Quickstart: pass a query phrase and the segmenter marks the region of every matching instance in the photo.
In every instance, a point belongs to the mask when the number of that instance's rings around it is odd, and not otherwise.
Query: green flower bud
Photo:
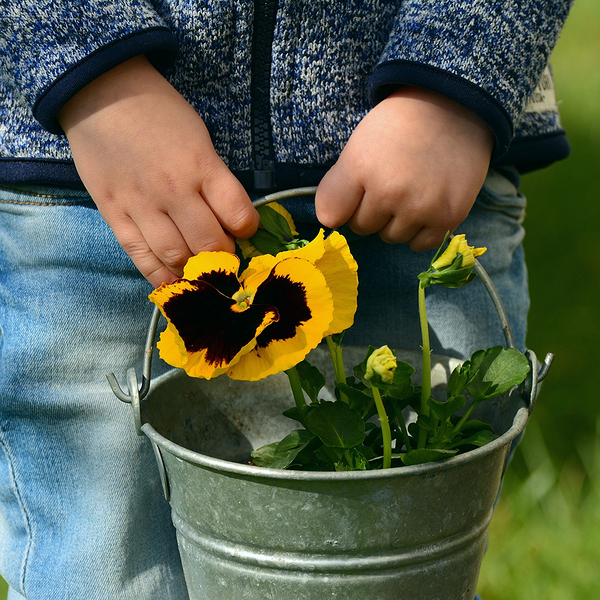
[[[486,252],[486,248],[475,248],[468,245],[465,234],[458,234],[452,238],[446,249],[438,259],[433,262],[431,266],[436,270],[440,270],[451,265],[460,253],[462,258],[460,266],[463,268],[472,268],[475,263],[475,259]]]
[[[437,252],[428,270],[420,274],[419,278],[423,287],[431,285],[441,285],[447,287],[460,287],[470,282],[474,276],[472,272],[476,258],[486,253],[486,248],[476,248],[468,245],[465,234],[458,234],[451,239],[445,251],[441,252],[441,247]]]

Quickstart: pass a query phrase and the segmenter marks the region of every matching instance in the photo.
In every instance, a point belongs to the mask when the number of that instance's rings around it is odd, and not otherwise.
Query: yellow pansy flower
[[[246,270],[238,277],[239,259],[235,255],[224,252],[203,252],[188,261],[182,278],[171,284],[163,284],[148,296],[160,309],[168,324],[158,343],[161,358],[173,366],[185,369],[189,375],[209,379],[224,373],[234,379],[257,380],[293,367],[321,342],[324,336],[347,328],[352,324],[356,307],[357,283],[356,264],[342,235],[336,233],[325,239],[322,231],[313,242],[301,249],[283,252],[276,256],[266,255],[252,258]]]

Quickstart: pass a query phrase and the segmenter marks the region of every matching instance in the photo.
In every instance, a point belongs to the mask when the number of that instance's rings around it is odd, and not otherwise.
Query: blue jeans
[[[152,598],[186,600],[187,596],[168,506],[163,496],[149,441],[136,435],[129,408],[114,397],[104,375],[114,371],[124,388],[126,369],[133,365],[140,373],[145,337],[152,308],[146,296],[152,289],[134,268],[85,192],[37,188],[19,191],[0,189],[0,571],[11,587],[9,598],[35,600],[66,598],[144,600]],[[351,245],[359,263],[360,295],[356,327],[347,336],[348,343],[416,347],[420,344],[416,307],[416,275],[427,267],[432,254],[417,255],[404,246],[386,246],[376,236],[362,238],[352,235]],[[493,172],[476,205],[460,232],[466,233],[470,244],[489,247],[483,260],[506,305],[519,347],[524,347],[528,302],[526,276],[521,245],[524,202],[511,179]],[[484,289],[478,282],[459,290],[428,289],[433,351],[463,357],[480,347],[504,342],[500,325]],[[292,210],[311,229],[311,203],[298,203]],[[155,359],[152,373],[159,376],[167,367]]]
[[[152,287],[137,273],[87,195],[78,192],[37,189],[35,194],[0,191],[0,479],[0,572],[11,586],[11,598],[45,599],[134,600],[154,598],[180,600],[188,599],[169,512],[157,477],[153,451],[146,440],[136,435],[128,406],[117,401],[107,383],[105,374],[114,371],[125,387],[123,376],[130,365],[140,370],[145,334],[153,307],[146,298]],[[154,373],[166,369],[157,362]]]

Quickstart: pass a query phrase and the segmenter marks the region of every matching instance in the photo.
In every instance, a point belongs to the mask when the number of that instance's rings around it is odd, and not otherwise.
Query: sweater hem
[[[84,185],[79,177],[73,162],[68,160],[32,158],[6,158],[0,157],[0,184],[17,184],[50,185],[69,187],[84,189]]]
[[[44,185],[85,189],[73,162],[69,160],[55,159],[25,158],[0,158],[0,184],[21,184]],[[258,190],[263,193],[298,187],[316,186],[332,165],[302,165],[286,163],[274,164],[275,184],[271,190]],[[254,170],[232,170],[234,174],[248,192],[254,192]]]
[[[570,156],[571,150],[565,131],[561,130],[559,131],[528,138],[516,140],[512,143],[508,151],[500,160],[492,162],[492,166],[514,164],[521,174],[544,168],[558,161],[566,159]]]

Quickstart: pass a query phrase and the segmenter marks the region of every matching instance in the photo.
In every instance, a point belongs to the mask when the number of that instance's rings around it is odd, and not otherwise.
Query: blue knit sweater
[[[55,118],[58,111],[82,87],[117,64],[144,53],[204,118],[218,153],[248,188],[264,189],[317,183],[327,168],[334,163],[357,123],[373,105],[402,84],[416,85],[441,93],[474,111],[488,124],[496,138],[493,164],[515,164],[525,171],[568,156],[569,149],[557,110],[547,61],[571,6],[571,0],[209,0],[51,0],[0,0],[0,183],[46,183],[62,185],[82,185],[74,168],[66,139]]]

